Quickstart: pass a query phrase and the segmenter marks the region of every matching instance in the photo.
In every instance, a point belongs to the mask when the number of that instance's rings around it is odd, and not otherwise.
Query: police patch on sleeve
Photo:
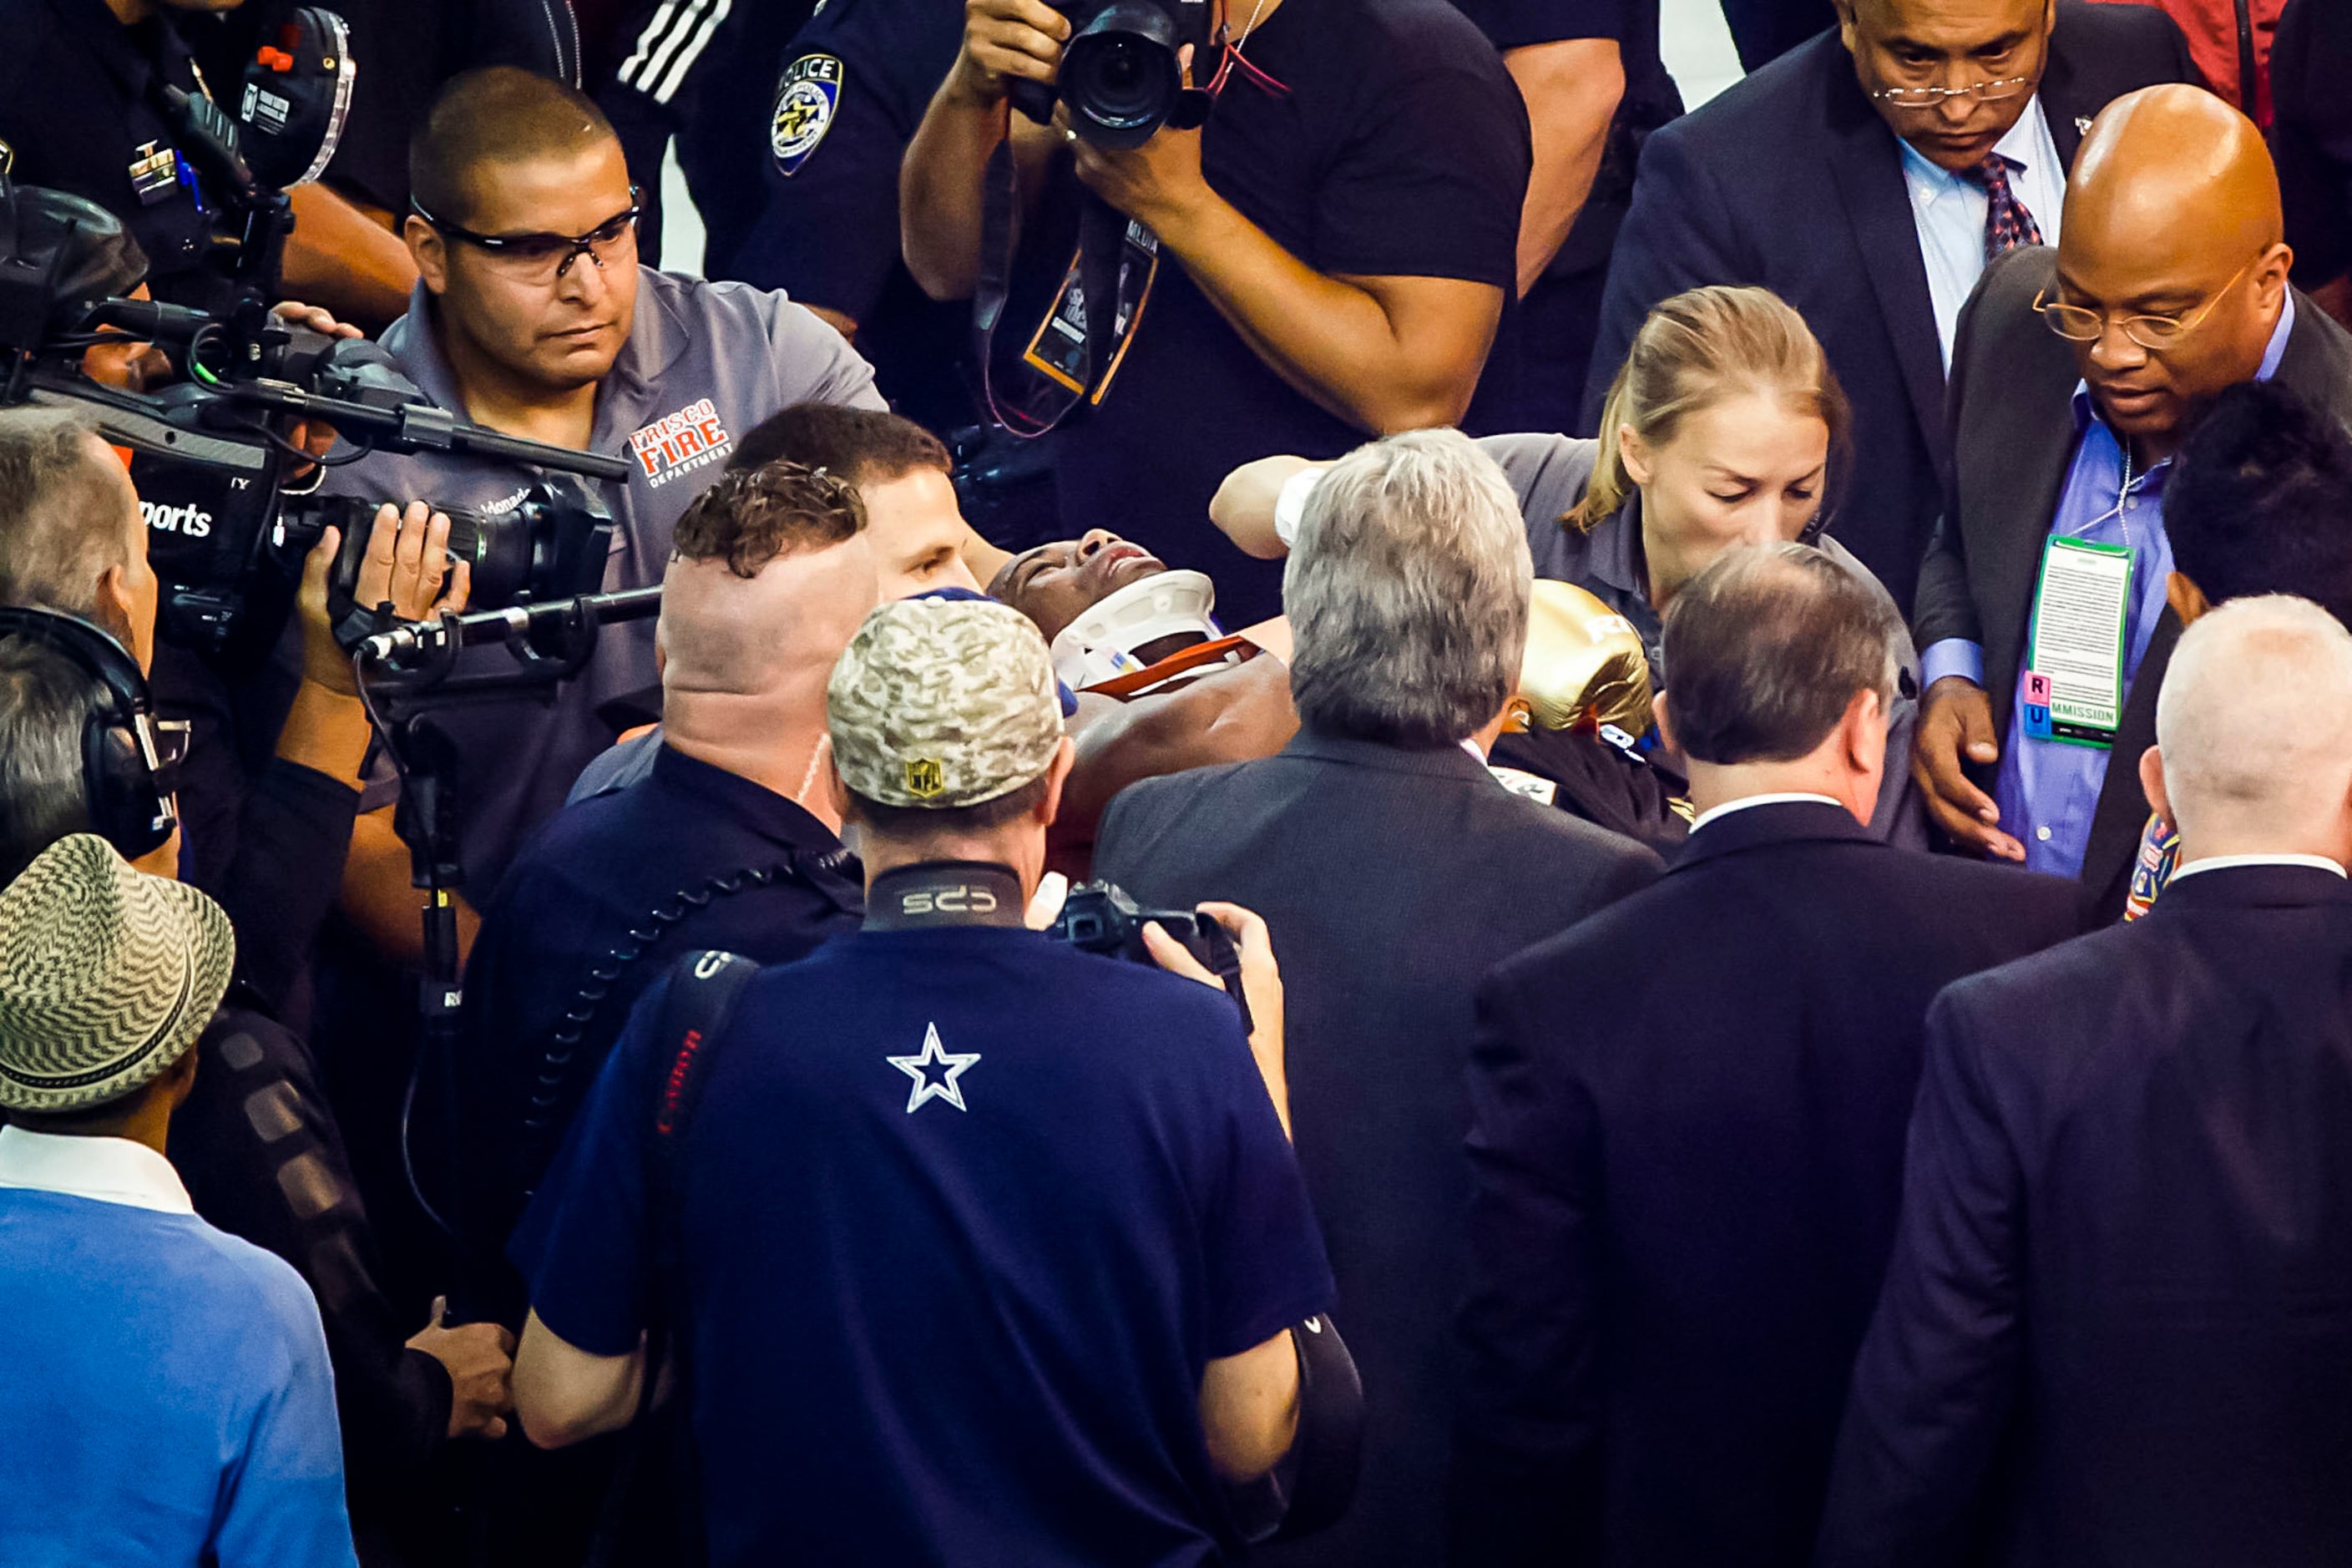
[[[778,170],[790,177],[813,154],[829,129],[836,111],[845,67],[839,57],[814,52],[793,60],[781,77],[772,119],[771,147]]]

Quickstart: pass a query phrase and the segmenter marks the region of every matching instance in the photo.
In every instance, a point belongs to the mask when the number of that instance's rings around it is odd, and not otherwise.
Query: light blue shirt
[[[1903,167],[1947,372],[1950,364],[1958,314],[1986,267],[1984,251],[1989,195],[1981,184],[1937,166],[1906,142],[1900,143]],[[2010,162],[2011,192],[2032,216],[2046,243],[2055,247],[2060,238],[2065,175],[2037,94],[1994,150]]]
[[[2164,610],[2173,552],[2163,525],[2163,494],[2171,459],[2127,474],[2126,448],[2099,416],[2087,386],[2079,382],[2072,398],[2078,439],[2050,533],[2127,548],[2132,559],[2130,598],[2126,613],[2126,690],[2136,676]],[[2001,827],[2023,844],[2028,868],[2073,878],[2079,875],[2094,816],[2113,751],[2023,735],[2022,712],[2023,658],[1993,793]],[[1925,684],[1954,673],[1982,684],[1981,645],[1954,637],[1931,646],[1921,659]],[[2265,382],[2274,374],[2294,324],[2294,304],[2290,291],[2254,379]]]
[[[39,1134],[0,1129],[0,1293],[10,1342],[0,1364],[0,1562],[19,1568],[140,1563],[163,1568],[357,1568],[344,1498],[340,1434],[321,1320],[308,1287],[287,1263],[198,1219],[163,1156],[128,1140]]]

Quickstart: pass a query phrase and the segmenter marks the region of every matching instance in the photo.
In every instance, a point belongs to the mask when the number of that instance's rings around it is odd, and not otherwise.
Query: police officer
[[[618,530],[604,586],[617,590],[657,584],[669,557],[673,524],[751,427],[782,406],[812,399],[881,408],[868,367],[830,327],[777,295],[667,275],[639,265],[633,227],[636,202],[617,138],[590,100],[564,85],[502,66],[455,78],[427,117],[412,158],[414,204],[404,232],[423,275],[408,314],[385,332],[383,345],[428,400],[511,435],[625,457],[634,465],[626,484],[603,486]],[[656,681],[651,624],[606,628],[590,664],[549,709],[523,701],[473,710],[443,720],[464,762],[467,794],[462,849],[467,887],[490,889],[525,833],[556,806],[580,769],[614,738],[596,708]],[[515,465],[465,457],[377,455],[330,473],[329,489],[374,500],[421,499],[499,511],[513,507],[538,476]],[[388,917],[370,924],[381,945],[396,952],[415,942],[407,863],[382,816],[370,816],[354,844],[354,872],[386,894],[380,906],[362,888],[360,903]]]
[[[750,233],[717,275],[782,289],[838,327],[876,367],[877,384],[901,412],[935,431],[952,431],[977,417],[958,368],[967,337],[969,309],[928,299],[901,258],[898,197],[900,164],[931,96],[954,62],[963,30],[960,0],[832,0],[793,43],[773,86],[762,169],[764,203]]]
[[[1071,757],[1045,639],[1017,611],[982,601],[912,600],[877,609],[845,652],[827,691],[831,743],[869,879],[867,922],[798,963],[751,973],[726,1014],[699,1016],[682,1067],[667,1026],[718,966],[677,972],[648,995],[606,1066],[517,1244],[533,1303],[517,1364],[518,1411],[533,1442],[556,1447],[625,1424],[635,1411],[649,1300],[674,1302],[709,1537],[728,1562],[1066,1563],[1229,1560],[1242,1546],[1219,1484],[1265,1474],[1319,1425],[1311,1378],[1332,1282],[1285,1127],[1278,980],[1262,921],[1219,906],[1238,931],[1255,1037],[1224,995],[1156,970],[1082,952],[1023,927]],[[656,1090],[676,1084],[668,1152],[654,1152]],[[1163,935],[1162,963],[1207,975]]]
[[[163,113],[164,89],[202,96],[236,93],[237,83],[207,82],[180,30],[181,16],[233,10],[242,0],[0,0],[0,170],[16,182],[66,190],[118,214],[150,260],[150,284],[158,299],[205,308],[227,300],[213,236],[237,228],[223,220],[223,193],[175,139]],[[410,270],[395,239],[323,186],[307,185],[295,192],[297,226],[285,253],[283,290],[362,322],[388,319]]]
[[[615,26],[609,76],[597,69],[593,92],[622,139],[633,179],[647,195],[641,243],[648,258],[659,258],[661,232],[657,198],[666,154],[675,137],[679,165],[704,227],[706,245],[700,270],[709,278],[738,278],[733,258],[761,210],[761,163],[766,139],[767,100],[778,59],[820,6],[813,0],[763,0],[744,4],[630,0]]]
[[[1457,423],[1468,405],[1517,272],[1516,246],[1530,156],[1524,110],[1494,49],[1444,0],[1212,0],[1210,43],[1192,62],[1192,79],[1214,94],[1200,130],[1166,123],[1141,147],[1121,152],[1010,112],[1013,89],[1055,83],[1074,23],[1043,0],[968,0],[964,45],[909,148],[901,187],[901,228],[909,268],[935,299],[972,297],[994,259],[982,254],[992,157],[1007,138],[1035,201],[989,368],[992,402],[1013,423],[1051,425],[1065,537],[1111,525],[1177,565],[1209,572],[1237,625],[1278,614],[1280,573],[1235,551],[1207,521],[1207,503],[1225,472],[1280,449],[1335,458],[1372,433]],[[1116,299],[1087,299],[1087,272]]]
[[[1658,0],[1587,0],[1570,5],[1552,0],[1454,0],[1498,49],[1528,107],[1533,134],[1534,163],[1518,239],[1517,305],[1506,318],[1464,426],[1478,434],[1577,431],[1610,256],[1628,206],[1640,145],[1649,132],[1682,112],[1679,93],[1660,56]]]

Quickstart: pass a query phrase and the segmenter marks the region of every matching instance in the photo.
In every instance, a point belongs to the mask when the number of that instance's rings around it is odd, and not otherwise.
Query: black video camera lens
[[[1172,115],[1182,86],[1176,26],[1168,11],[1148,0],[1111,0],[1083,26],[1066,47],[1058,79],[1060,96],[1070,110],[1077,134],[1097,144],[1115,150],[1139,147]]]

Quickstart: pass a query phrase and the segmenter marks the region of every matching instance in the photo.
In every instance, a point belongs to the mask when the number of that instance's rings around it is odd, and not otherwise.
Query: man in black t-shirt
[[[1497,48],[1526,104],[1533,132],[1534,164],[1520,228],[1517,256],[1518,300],[1506,318],[1464,427],[1475,433],[1575,432],[1595,338],[1609,258],[1630,201],[1639,146],[1649,132],[1681,112],[1680,96],[1660,57],[1658,0],[1453,0]]]
[[[908,150],[900,192],[908,267],[935,299],[972,294],[982,273],[983,194],[990,155],[1009,132],[1032,211],[991,369],[998,394],[1059,384],[1077,407],[1055,439],[1061,511],[1070,534],[1106,525],[1215,576],[1231,619],[1245,624],[1278,610],[1280,572],[1240,554],[1208,522],[1206,504],[1222,477],[1244,460],[1283,450],[1337,458],[1372,433],[1455,423],[1464,415],[1517,273],[1516,246],[1531,153],[1524,110],[1499,58],[1459,13],[1439,0],[1218,0],[1212,9],[1223,44],[1192,63],[1195,81],[1223,81],[1202,131],[1161,130],[1139,150],[1110,152],[1010,114],[1011,81],[1052,82],[1071,23],[1042,0],[971,0],[963,47]],[[1118,304],[1124,335],[1101,368],[1051,350],[1055,332],[1084,316],[1066,290],[1088,191],[1132,220],[1122,242],[1132,286]]]

